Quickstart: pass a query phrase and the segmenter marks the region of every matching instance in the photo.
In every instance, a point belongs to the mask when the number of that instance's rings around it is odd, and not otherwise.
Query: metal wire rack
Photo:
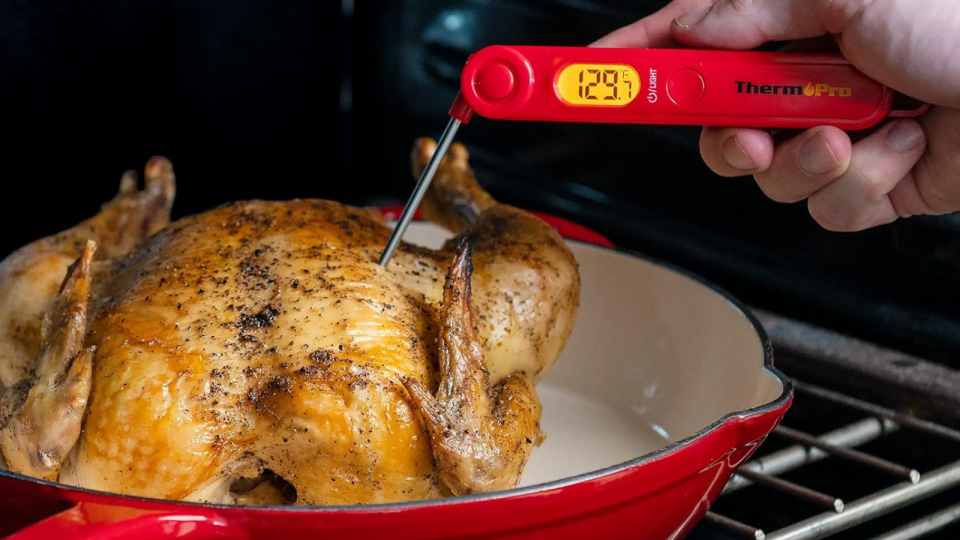
[[[757,527],[714,512],[708,512],[703,520],[745,539],[764,540],[815,540],[829,537],[887,514],[904,508],[960,485],[960,446],[958,446],[958,460],[932,470],[922,471],[869,454],[857,448],[901,430],[911,430],[940,441],[960,442],[960,431],[885,408],[829,389],[794,380],[797,390],[797,399],[818,399],[863,415],[862,419],[817,437],[782,425],[772,433],[795,444],[756,458],[743,465],[726,486],[721,496],[740,490],[752,484],[818,505],[825,509],[822,513],[774,531],[766,532]],[[853,501],[845,501],[835,496],[777,477],[782,474],[825,459],[839,459],[889,477],[890,486]],[[878,536],[872,540],[911,540],[935,532],[960,521],[960,504],[955,504]]]

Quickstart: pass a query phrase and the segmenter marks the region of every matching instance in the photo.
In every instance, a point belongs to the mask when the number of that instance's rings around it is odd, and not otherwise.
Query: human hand
[[[845,131],[827,126],[813,128],[778,144],[769,130],[704,127],[699,145],[704,162],[717,174],[730,177],[752,174],[763,192],[774,201],[790,203],[806,200],[810,214],[822,227],[834,231],[859,231],[914,215],[940,215],[960,210],[960,55],[960,3],[956,0],[924,0],[920,2],[893,0],[675,0],[659,12],[601,38],[592,46],[659,48],[682,46],[697,48],[751,49],[769,41],[831,39],[847,59],[866,75],[903,94],[934,105],[918,119],[895,119],[855,143]]]

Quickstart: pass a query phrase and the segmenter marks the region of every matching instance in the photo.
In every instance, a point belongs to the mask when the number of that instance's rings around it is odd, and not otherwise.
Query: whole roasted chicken
[[[535,386],[563,349],[576,317],[580,287],[577,263],[562,239],[540,218],[493,200],[474,179],[465,147],[453,145],[421,207],[424,217],[456,235],[439,251],[403,243],[385,269],[376,262],[391,230],[378,212],[322,200],[236,202],[170,223],[175,178],[170,162],[157,156],[147,164],[142,192],[132,171],[123,177],[118,195],[95,216],[67,231],[35,242],[11,254],[0,266],[0,379],[5,387],[0,412],[0,449],[9,471],[81,487],[138,496],[213,503],[330,505],[399,502],[505,489],[516,485],[531,453],[544,436],[539,427],[541,408]],[[411,156],[417,178],[436,148],[432,140],[420,139]]]

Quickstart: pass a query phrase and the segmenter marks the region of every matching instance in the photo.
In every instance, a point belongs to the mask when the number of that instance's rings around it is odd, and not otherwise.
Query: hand
[[[960,0],[675,0],[659,12],[609,34],[592,45],[602,47],[674,47],[752,49],[768,41],[804,40],[826,36],[860,71],[899,92],[934,105],[921,118],[891,121],[855,144],[841,129],[820,126],[776,145],[771,133],[763,130],[728,128],[704,128],[700,143],[702,158],[715,173],[728,177],[752,174],[765,194],[775,201],[790,203],[806,200],[810,214],[822,227],[834,231],[858,231],[917,214],[939,215],[960,210],[960,55]]]

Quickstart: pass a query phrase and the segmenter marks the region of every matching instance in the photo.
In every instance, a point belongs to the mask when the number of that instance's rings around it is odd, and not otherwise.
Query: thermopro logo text
[[[744,94],[779,95],[787,95],[813,97],[840,97],[844,98],[852,96],[852,89],[849,87],[838,87],[823,83],[809,83],[805,86],[793,85],[771,85],[759,84],[747,81],[735,81],[737,88],[737,93]]]

